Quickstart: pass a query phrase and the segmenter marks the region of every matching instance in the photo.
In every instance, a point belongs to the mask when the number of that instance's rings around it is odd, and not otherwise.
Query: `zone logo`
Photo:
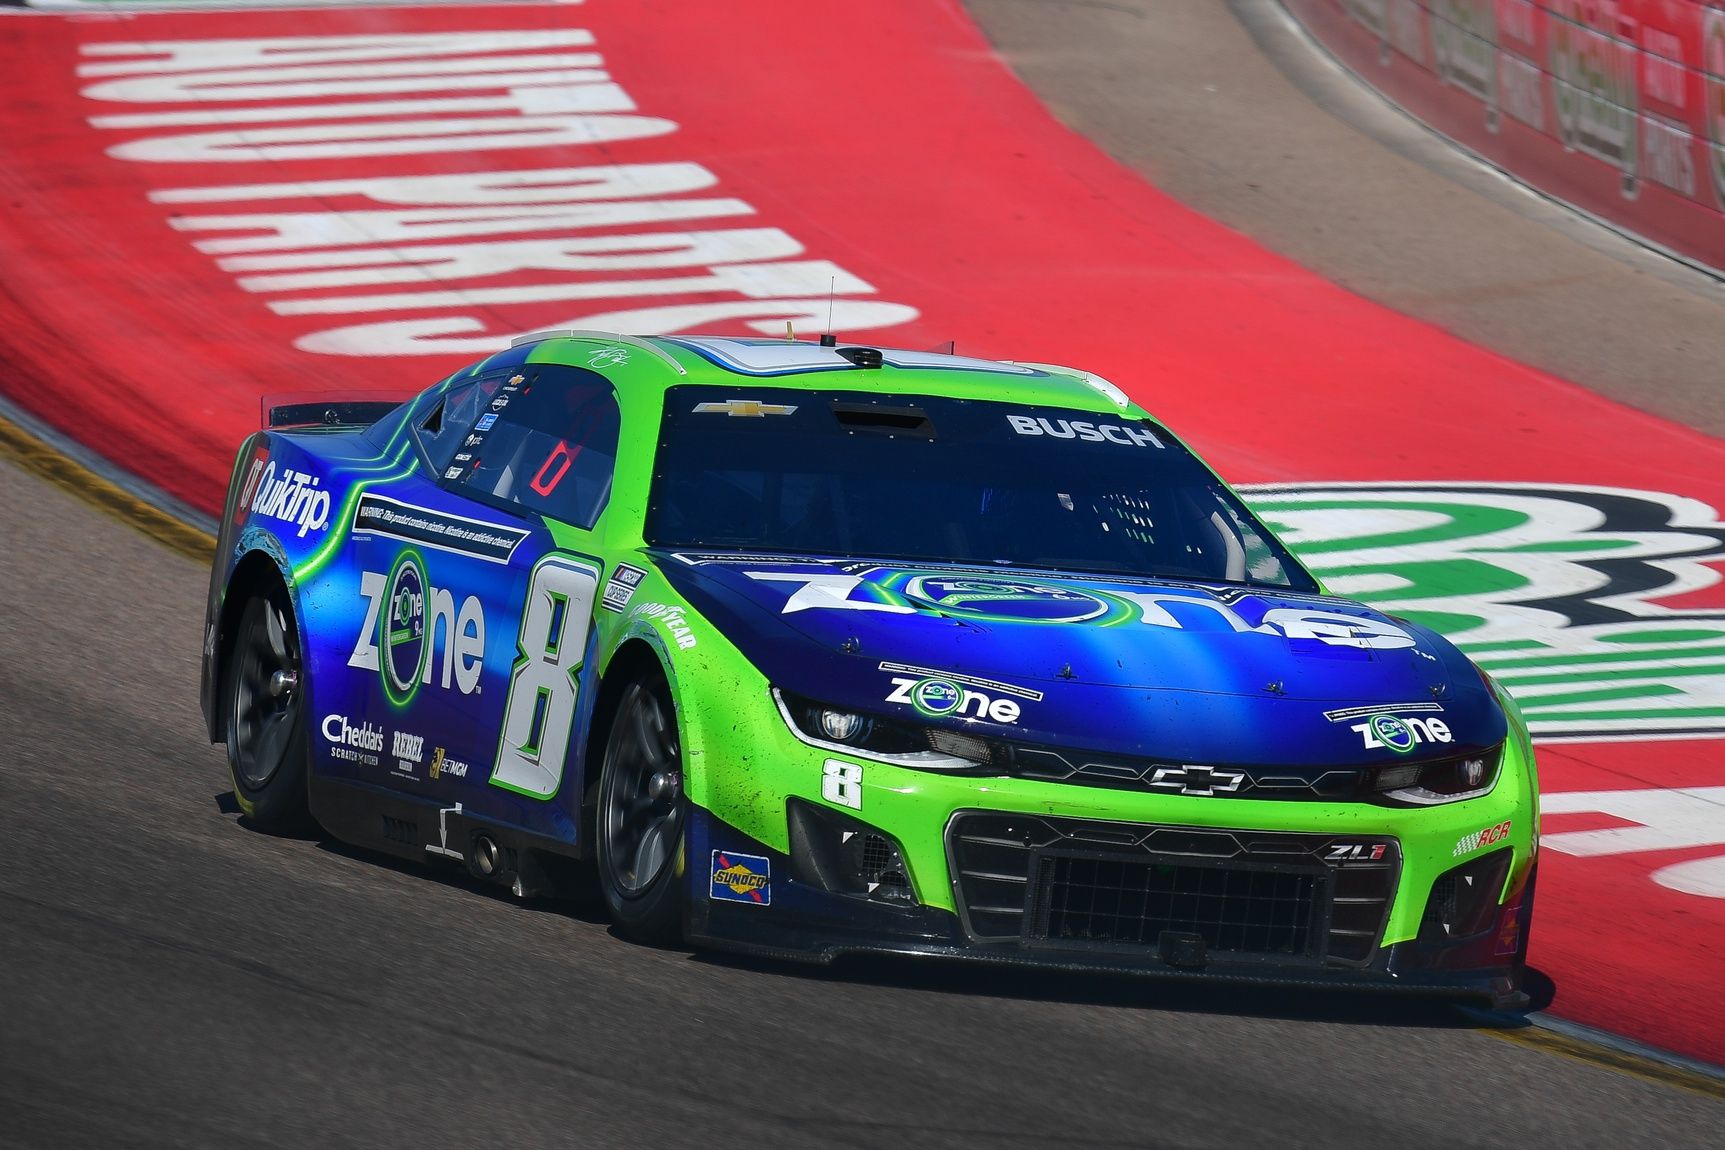
[[[1365,749],[1387,749],[1399,754],[1411,753],[1420,743],[1451,743],[1454,736],[1444,720],[1433,718],[1402,717],[1392,714],[1372,715],[1367,722],[1351,725],[1349,729],[1363,736]]]
[[[361,574],[360,591],[367,604],[361,631],[347,664],[352,668],[379,672],[389,701],[400,708],[411,702],[421,686],[438,682],[444,690],[454,688],[467,695],[479,691],[486,641],[486,623],[479,597],[469,595],[457,606],[452,592],[430,585],[423,563],[415,553],[404,552],[388,575],[367,571]]]
[[[893,688],[885,701],[911,705],[921,714],[931,717],[959,716],[988,719],[1001,724],[1016,724],[1021,715],[1021,707],[1016,701],[1004,698],[994,698],[945,679],[892,677]]]

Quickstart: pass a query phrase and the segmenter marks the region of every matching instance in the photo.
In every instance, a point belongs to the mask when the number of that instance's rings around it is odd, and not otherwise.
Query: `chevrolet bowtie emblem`
[[[1201,796],[1232,793],[1238,791],[1245,777],[1244,772],[1221,769],[1197,765],[1189,765],[1178,767],[1161,767],[1156,769],[1150,781],[1151,787],[1178,788],[1181,794]]]
[[[766,404],[759,401],[734,399],[720,402],[704,402],[696,405],[693,409],[693,413],[720,413],[735,417],[762,417],[770,415],[787,416],[793,414],[798,408],[794,405]]]

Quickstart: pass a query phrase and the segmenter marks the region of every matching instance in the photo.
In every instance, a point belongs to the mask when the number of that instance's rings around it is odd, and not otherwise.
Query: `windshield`
[[[1208,469],[1157,424],[1121,416],[1009,403],[912,396],[690,385],[668,391],[646,528],[647,542],[659,546],[1029,567],[1317,590],[1313,581]]]

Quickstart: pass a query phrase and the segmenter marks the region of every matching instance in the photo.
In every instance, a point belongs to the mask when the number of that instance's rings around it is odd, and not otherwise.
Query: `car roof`
[[[932,395],[1066,407],[1136,419],[1148,414],[1115,386],[1091,372],[1057,365],[991,360],[931,351],[919,351],[852,342],[717,336],[635,336],[603,331],[542,331],[515,338],[511,348],[469,369],[475,373],[506,363],[556,363],[601,372],[620,387],[662,389],[683,384],[734,385],[755,382],[760,386]]]

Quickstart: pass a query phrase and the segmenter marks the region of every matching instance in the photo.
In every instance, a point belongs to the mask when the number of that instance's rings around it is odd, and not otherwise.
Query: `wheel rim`
[[[263,605],[261,625],[256,619],[244,632],[234,656],[235,675],[230,729],[234,737],[236,772],[248,787],[255,790],[265,787],[280,767],[299,721],[301,694],[299,660],[287,622],[272,603]]]
[[[612,878],[625,897],[636,897],[647,891],[674,860],[680,840],[683,807],[680,754],[674,720],[657,695],[636,684],[630,687],[619,709],[609,748],[601,815],[602,832]]]

